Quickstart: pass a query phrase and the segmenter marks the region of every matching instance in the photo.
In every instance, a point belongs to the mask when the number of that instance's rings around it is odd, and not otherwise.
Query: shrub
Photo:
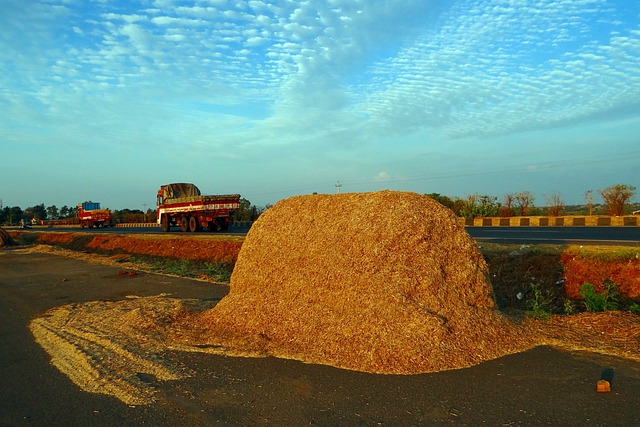
[[[564,302],[564,310],[565,314],[570,315],[575,313],[576,312],[576,308],[572,300],[568,299],[565,299]]]
[[[544,296],[542,291],[538,285],[532,285],[533,297],[528,301],[527,305],[529,309],[526,316],[532,317],[538,319],[543,319],[545,320],[551,318],[550,302],[548,296]]]
[[[611,280],[606,280],[603,284],[603,292],[596,292],[595,286],[589,283],[586,283],[581,287],[580,294],[583,297],[586,310],[590,312],[599,312],[609,310],[616,310],[618,307],[618,302],[619,292],[616,285]]]

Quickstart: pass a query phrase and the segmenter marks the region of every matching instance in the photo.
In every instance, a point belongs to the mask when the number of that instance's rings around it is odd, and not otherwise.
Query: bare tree
[[[594,205],[593,191],[588,189],[585,193],[585,198],[586,200],[589,213],[589,216],[591,216],[593,211]]]
[[[528,215],[529,210],[533,205],[534,197],[532,193],[528,191],[519,192],[514,195],[514,198],[519,211],[520,216],[524,216]]]
[[[636,188],[633,186],[620,184],[616,184],[603,190],[599,190],[600,193],[606,206],[607,212],[612,216],[619,216],[624,214],[624,209],[626,202],[634,196]]]
[[[503,196],[503,200],[504,202],[500,210],[500,216],[505,217],[511,217],[513,214],[513,207],[515,199],[515,197],[513,193],[508,193]]]
[[[548,209],[548,214],[551,216],[560,216],[564,209],[564,203],[561,197],[559,192],[555,192],[545,197]]]

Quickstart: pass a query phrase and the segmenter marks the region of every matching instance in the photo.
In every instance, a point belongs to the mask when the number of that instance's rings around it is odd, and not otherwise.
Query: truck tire
[[[180,220],[180,226],[182,231],[184,232],[188,231],[189,227],[189,221],[187,217],[181,217]]]
[[[189,218],[189,231],[193,232],[200,231],[198,230],[199,226],[199,223],[197,217],[193,216]]]
[[[163,215],[161,219],[161,225],[163,232],[169,232],[170,230],[170,222],[167,216],[168,215]]]

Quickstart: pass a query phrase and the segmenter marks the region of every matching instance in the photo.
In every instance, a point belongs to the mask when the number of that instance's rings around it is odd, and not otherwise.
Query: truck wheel
[[[169,232],[170,230],[170,222],[167,216],[168,215],[163,215],[161,221],[161,226],[163,231],[165,232]]]
[[[189,227],[189,222],[187,218],[186,217],[182,217],[181,219],[180,217],[180,226],[182,231],[184,232],[188,231]]]
[[[198,231],[198,225],[199,227],[198,219],[195,217],[190,217],[189,220],[189,230],[192,232],[194,232]]]

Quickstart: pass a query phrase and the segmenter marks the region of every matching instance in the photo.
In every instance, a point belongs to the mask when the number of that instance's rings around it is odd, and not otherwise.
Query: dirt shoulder
[[[148,405],[126,405],[112,396],[84,392],[52,365],[48,354],[34,342],[28,323],[49,309],[69,304],[92,302],[125,301],[135,297],[163,296],[167,298],[207,300],[212,304],[227,293],[227,287],[193,280],[144,273],[121,265],[101,265],[58,255],[3,250],[0,259],[0,341],[13,344],[0,346],[0,376],[3,380],[0,397],[0,424],[13,425],[215,425],[419,425],[450,422],[457,424],[526,425],[548,424],[563,425],[634,425],[640,422],[637,399],[640,394],[640,364],[624,359],[579,352],[565,352],[546,347],[540,347],[464,369],[421,375],[374,375],[274,358],[243,358],[169,350],[161,355],[166,363],[178,365],[193,374],[177,380],[162,381],[151,377],[141,377],[155,392],[156,402]],[[604,376],[612,381],[612,393],[596,393],[596,382]]]

